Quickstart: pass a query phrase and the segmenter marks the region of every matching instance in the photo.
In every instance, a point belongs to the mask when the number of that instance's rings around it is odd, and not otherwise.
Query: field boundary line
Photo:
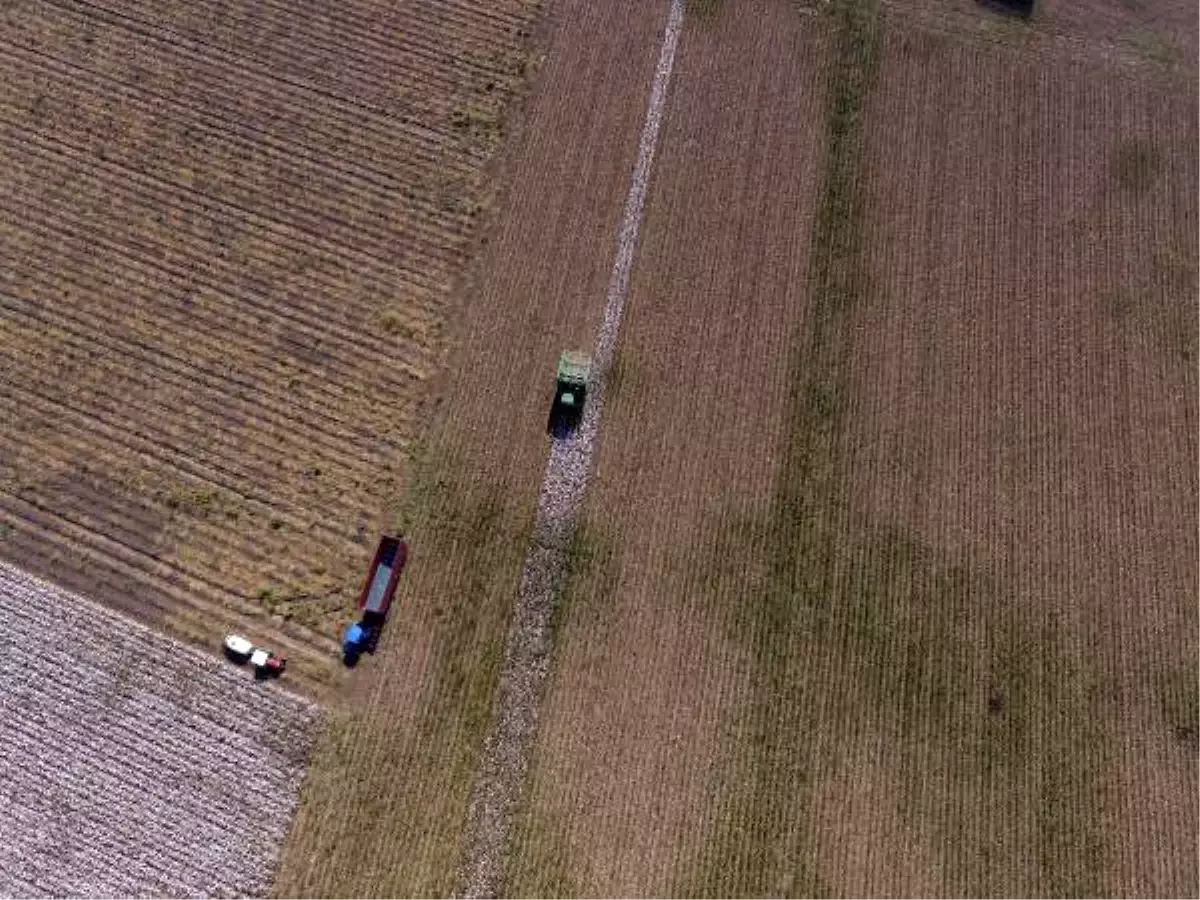
[[[684,0],[671,0],[622,221],[600,329],[596,341],[584,415],[575,435],[553,440],[540,494],[532,544],[523,565],[516,604],[511,621],[490,731],[485,743],[469,806],[457,897],[495,897],[502,886],[504,856],[513,817],[523,786],[528,754],[535,734],[541,689],[549,667],[552,644],[550,621],[556,598],[565,586],[568,550],[575,533],[589,477],[603,405],[605,384],[611,366],[626,298],[683,18]]]

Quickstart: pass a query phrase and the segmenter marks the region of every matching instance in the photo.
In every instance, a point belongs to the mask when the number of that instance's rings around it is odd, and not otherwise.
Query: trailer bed
[[[393,599],[398,579],[407,557],[407,547],[402,538],[385,534],[380,540],[371,567],[358,600],[358,605],[364,612],[385,616]]]

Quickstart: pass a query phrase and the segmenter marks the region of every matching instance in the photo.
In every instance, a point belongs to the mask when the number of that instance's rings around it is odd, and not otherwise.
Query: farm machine
[[[577,429],[581,421],[591,367],[591,360],[586,354],[575,351],[565,351],[560,354],[557,372],[556,390],[549,416],[547,431],[554,438],[566,438]]]
[[[363,612],[359,620],[347,626],[343,633],[342,645],[343,661],[349,667],[356,665],[363,653],[374,653],[387,618],[400,574],[407,560],[407,545],[401,536],[384,535],[380,540],[366,579],[358,597],[357,606]]]
[[[278,677],[286,670],[287,660],[267,649],[256,646],[243,636],[236,634],[228,634],[224,641],[224,650],[226,657],[235,663],[241,665],[248,662],[254,668],[256,677],[261,678]]]

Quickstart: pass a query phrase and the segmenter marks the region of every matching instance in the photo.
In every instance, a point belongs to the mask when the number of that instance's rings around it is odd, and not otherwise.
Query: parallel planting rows
[[[475,269],[444,404],[418,450],[405,505],[413,554],[398,594],[402,614],[390,621],[378,655],[352,673],[344,706],[330,714],[330,726],[316,753],[276,887],[278,896],[444,896],[461,889],[469,804],[492,717],[509,625],[534,527],[549,445],[545,430],[559,351],[592,347],[596,341],[669,5],[635,0],[562,0],[549,13],[550,49],[506,159],[506,198]]]
[[[0,394],[0,556],[197,640],[212,641],[226,627],[249,629],[293,655],[295,675],[313,687],[331,675],[332,637],[378,530],[390,526],[402,485],[400,460],[424,414],[422,402],[447,345],[443,325],[480,216],[491,200],[483,172],[499,141],[508,105],[536,60],[529,44],[539,5],[534,0],[389,8],[370,3],[136,4],[18,2],[0,12],[0,149],[6,161],[0,180]]]
[[[145,628],[112,612],[0,563],[0,785],[0,894],[11,896],[254,896],[267,891],[302,780],[317,710],[307,702]]]
[[[685,31],[598,459],[564,597],[523,817],[509,854],[504,892],[515,895],[1188,895],[1197,892],[1197,400],[1196,91],[1170,67],[1065,58],[914,26],[895,6],[836,1],[816,17],[773,3],[717,5]]]

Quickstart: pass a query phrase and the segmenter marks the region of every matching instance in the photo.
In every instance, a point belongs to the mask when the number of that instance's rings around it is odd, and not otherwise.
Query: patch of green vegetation
[[[476,753],[484,735],[502,656],[506,622],[513,597],[503,595],[497,574],[519,568],[514,548],[523,552],[528,545],[528,530],[510,518],[511,512],[506,509],[502,487],[492,484],[475,497],[452,489],[439,498],[437,517],[419,528],[424,552],[451,553],[457,548],[465,563],[436,605],[438,659],[437,690],[445,708],[462,710],[464,739],[453,754],[455,775],[470,779]],[[422,726],[438,730],[445,728],[446,711],[427,717]]]
[[[825,112],[826,161],[823,186],[811,240],[810,313],[792,335],[786,447],[768,521],[745,520],[727,539],[733,542],[762,541],[764,586],[738,614],[737,626],[754,662],[754,698],[739,729],[744,734],[740,770],[733,777],[713,845],[688,892],[723,895],[790,893],[815,896],[828,893],[803,850],[804,830],[779,803],[801,801],[810,777],[803,740],[817,704],[797,665],[797,638],[821,629],[820,617],[828,618],[833,552],[832,512],[841,501],[835,494],[840,471],[839,442],[844,417],[849,346],[848,315],[866,293],[862,248],[862,200],[859,189],[863,145],[862,120],[878,66],[878,0],[832,0],[825,12],[835,33],[834,57],[829,68]],[[727,558],[731,548],[715,548],[713,558]]]
[[[171,509],[183,510],[195,513],[206,513],[219,507],[223,498],[221,492],[215,487],[192,485],[173,485],[162,499],[166,506]]]
[[[1171,43],[1159,33],[1152,28],[1141,26],[1130,31],[1124,35],[1121,41],[1145,61],[1158,65],[1170,67],[1178,63],[1181,59],[1180,51]]]
[[[466,135],[471,142],[489,152],[495,149],[504,137],[504,103],[502,98],[486,95],[461,101],[452,111],[450,120],[453,128]]]
[[[863,154],[862,119],[878,67],[878,9],[872,2],[834,0],[825,11],[837,33],[826,98],[826,169],[812,237],[809,313],[792,333],[786,445],[769,510],[722,510],[726,521],[695,575],[694,590],[718,601],[737,578],[746,582],[727,620],[751,660],[752,697],[735,729],[740,753],[723,791],[711,844],[696,872],[684,874],[682,893],[705,895],[798,894],[819,897],[836,891],[817,873],[802,818],[809,790],[864,722],[904,738],[890,748],[904,804],[926,803],[928,766],[946,767],[973,799],[959,816],[933,817],[962,893],[1003,892],[994,874],[1020,861],[989,866],[986,839],[968,843],[966,821],[987,798],[1035,783],[1018,801],[1038,809],[1042,845],[1051,848],[1040,862],[1043,884],[1096,893],[1087,873],[1099,872],[1097,748],[1104,746],[1089,672],[1067,663],[1057,629],[1028,624],[1015,610],[1016,600],[969,560],[948,557],[895,526],[861,521],[852,516],[842,489],[849,479],[842,453],[853,315],[868,296],[860,182]],[[823,745],[812,742],[813,733],[840,729]],[[1031,771],[1048,772],[1040,786]]]
[[[1138,310],[1138,304],[1135,294],[1131,291],[1123,289],[1115,289],[1105,292],[1102,296],[1105,307],[1113,318],[1122,321],[1129,319]]]
[[[421,444],[411,447],[405,481],[408,488],[391,517],[398,531],[409,535],[415,559],[456,559],[455,566],[443,565],[438,597],[428,599],[433,624],[432,653],[416,723],[417,749],[408,761],[415,774],[406,807],[430,811],[419,847],[393,875],[393,884],[405,884],[413,893],[433,895],[450,894],[455,886],[470,793],[491,719],[512,608],[516,596],[521,564],[532,538],[533,511],[513,504],[503,483],[468,470],[454,452]]]
[[[551,621],[552,635],[559,636],[566,623],[569,608],[575,607],[574,615],[583,617],[582,628],[596,624],[610,605],[616,593],[619,569],[615,541],[606,533],[585,519],[577,527],[566,550],[566,574],[564,588],[557,593]]]
[[[722,0],[685,0],[685,12],[700,22],[707,23],[711,22],[717,18],[721,11],[723,4]]]
[[[1129,138],[1118,143],[1115,149],[1112,167],[1113,179],[1121,189],[1138,193],[1143,193],[1149,189],[1157,179],[1162,166],[1161,152],[1153,142],[1142,138]]]
[[[1060,649],[1060,628],[1051,622],[1042,638],[1046,649],[1039,702],[1044,716],[1041,734],[1046,744],[1040,756],[1043,777],[1036,803],[1041,884],[1039,893],[1054,897],[1104,896],[1113,892],[1102,881],[1105,847],[1101,821],[1107,742],[1101,726],[1100,685],[1095,673]]]
[[[631,409],[645,391],[645,379],[636,353],[626,346],[618,345],[611,364],[605,384],[605,396],[606,408],[628,405]]]

